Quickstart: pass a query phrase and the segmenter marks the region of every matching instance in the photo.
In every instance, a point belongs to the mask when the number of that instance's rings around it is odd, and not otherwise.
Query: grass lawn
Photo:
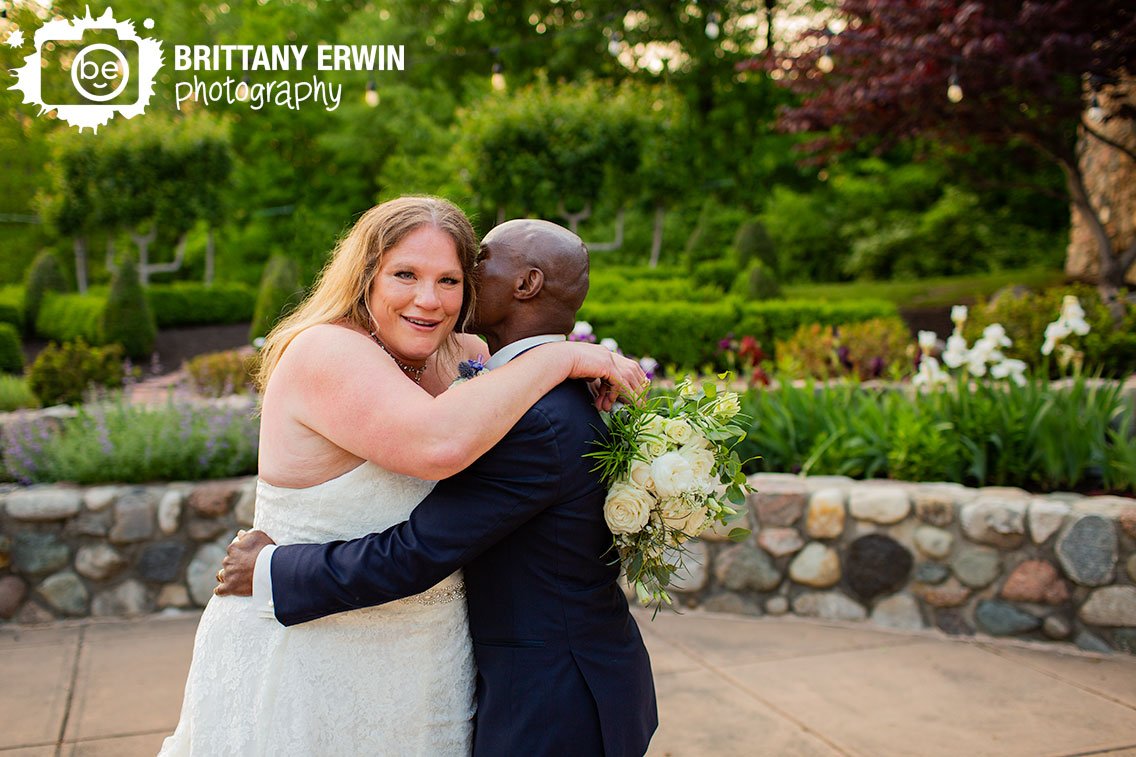
[[[1031,288],[1042,288],[1061,284],[1064,280],[1063,271],[1048,269],[1025,269],[992,273],[902,281],[864,281],[841,283],[801,283],[785,285],[782,293],[785,298],[830,301],[870,298],[887,300],[903,308],[936,307],[958,304],[970,304],[980,297],[987,297],[1006,286],[1021,285]]]

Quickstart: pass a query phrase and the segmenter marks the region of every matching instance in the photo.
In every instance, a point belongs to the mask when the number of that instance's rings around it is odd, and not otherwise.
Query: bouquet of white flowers
[[[672,604],[667,588],[674,573],[680,569],[687,550],[682,544],[717,523],[725,525],[739,517],[739,508],[749,488],[735,445],[745,437],[745,430],[737,423],[740,407],[736,392],[719,392],[713,381],[696,384],[689,377],[677,386],[673,395],[659,395],[619,409],[605,417],[611,436],[600,444],[601,449],[588,455],[598,461],[597,468],[610,487],[603,512],[627,579],[642,604]],[[746,528],[733,528],[728,537],[740,541],[750,533]]]

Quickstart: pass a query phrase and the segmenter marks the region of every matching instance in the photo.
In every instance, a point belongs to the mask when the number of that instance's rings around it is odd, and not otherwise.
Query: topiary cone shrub
[[[276,254],[271,257],[265,267],[260,284],[249,335],[250,341],[266,335],[280,318],[284,316],[298,303],[300,289],[299,276],[295,262],[284,255]]]
[[[66,292],[70,290],[69,282],[57,257],[50,250],[43,250],[35,258],[26,275],[23,308],[23,326],[26,336],[34,334],[37,317],[46,292]]]
[[[152,354],[157,332],[155,321],[152,314],[133,259],[128,257],[118,268],[114,275],[100,326],[101,340],[106,344],[120,344],[127,356],[133,359],[146,359]]]

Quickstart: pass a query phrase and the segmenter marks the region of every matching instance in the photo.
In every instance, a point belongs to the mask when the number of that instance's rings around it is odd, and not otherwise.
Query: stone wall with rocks
[[[748,497],[752,536],[742,544],[729,543],[724,529],[692,544],[693,557],[674,594],[679,604],[754,615],[787,613],[838,620],[860,620],[899,629],[938,628],[950,634],[980,634],[1072,642],[1087,650],[1136,652],[1136,500],[1111,496],[1085,497],[1070,493],[1033,495],[1019,489],[996,487],[973,489],[946,483],[918,484],[890,481],[855,481],[841,477],[762,474],[750,478],[757,490]]]
[[[1057,493],[1038,496],[1013,488],[970,489],[956,484],[927,484],[765,474],[750,478],[757,491],[748,498],[752,536],[741,545],[727,541],[724,529],[690,544],[692,555],[673,592],[679,605],[754,615],[791,613],[828,619],[859,620],[900,629],[937,628],[953,634],[982,634],[1072,642],[1087,650],[1136,652],[1136,499]],[[236,530],[253,522],[255,478],[211,482],[81,488],[63,485],[12,488],[0,494],[0,620],[31,624],[64,617],[136,615],[162,609],[200,607],[209,600],[223,553]]]
[[[255,478],[211,482],[105,486],[85,488],[63,485],[12,488],[0,495],[0,620],[32,624],[63,617],[136,615],[166,608],[202,607],[210,598],[222,557],[237,529],[251,525],[255,498]]]

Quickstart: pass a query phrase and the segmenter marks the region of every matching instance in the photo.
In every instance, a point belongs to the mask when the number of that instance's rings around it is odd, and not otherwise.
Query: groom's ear
[[[514,298],[518,300],[528,300],[534,297],[543,289],[544,277],[543,271],[537,268],[529,268],[522,276],[518,277],[514,290]]]

